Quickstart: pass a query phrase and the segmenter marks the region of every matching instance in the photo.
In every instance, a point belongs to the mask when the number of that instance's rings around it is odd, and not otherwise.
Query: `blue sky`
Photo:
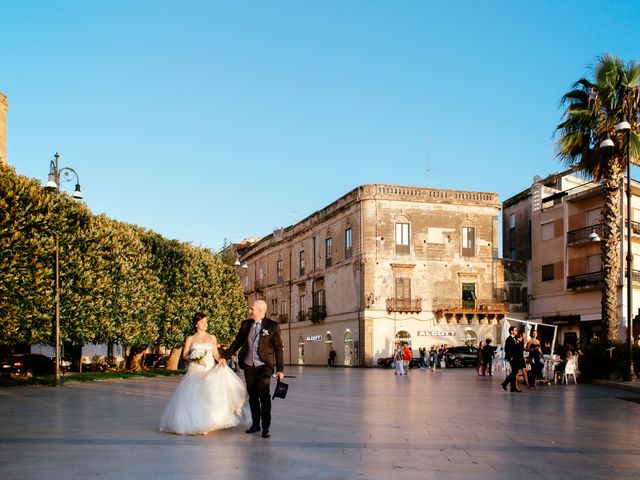
[[[529,186],[534,175],[544,175],[564,169],[555,157],[553,133],[561,118],[559,99],[581,76],[588,76],[597,56],[609,52],[628,60],[640,60],[640,2],[632,1],[319,1],[29,1],[0,0],[0,90],[8,96],[8,161],[19,173],[46,180],[50,158],[58,150],[62,165],[77,169],[87,203],[93,212],[155,230],[165,236],[216,249],[228,241],[263,235],[297,222],[361,184],[378,183],[496,192],[502,201]]]

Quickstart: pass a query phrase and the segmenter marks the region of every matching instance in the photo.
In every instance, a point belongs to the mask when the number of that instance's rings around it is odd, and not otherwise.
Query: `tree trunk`
[[[617,158],[611,158],[606,164],[603,180],[602,237],[601,242],[602,294],[601,302],[603,329],[609,342],[617,340],[618,334],[618,281],[620,273],[620,244],[621,196],[624,172]]]
[[[141,347],[131,347],[130,351],[127,357],[125,370],[130,371],[139,371],[143,369],[142,367],[141,360],[146,349],[147,348]]]
[[[173,347],[171,350],[168,362],[167,362],[166,370],[177,371],[183,347],[179,346],[180,347]]]

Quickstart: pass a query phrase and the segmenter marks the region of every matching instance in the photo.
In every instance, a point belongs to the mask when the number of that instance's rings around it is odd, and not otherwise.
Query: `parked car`
[[[395,368],[395,360],[391,357],[380,357],[377,361],[378,366],[385,368]],[[412,358],[409,365],[409,368],[420,368],[420,358]]]
[[[391,357],[379,357],[377,361],[378,366],[382,367],[383,368],[395,368],[395,360]]]
[[[54,361],[44,355],[38,354],[17,354],[8,356],[2,363],[2,369],[3,373],[8,373],[13,375],[17,375],[29,377],[34,376],[49,375],[54,373],[55,367]]]
[[[454,367],[473,366],[476,364],[478,351],[477,348],[469,346],[459,346],[448,348],[444,356],[446,367]]]
[[[153,362],[153,368],[160,368],[165,369],[167,366],[168,361],[170,357],[168,356],[170,355],[164,355],[162,356],[161,356]]]

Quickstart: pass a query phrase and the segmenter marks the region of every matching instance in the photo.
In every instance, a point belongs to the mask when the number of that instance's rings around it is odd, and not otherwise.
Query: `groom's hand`
[[[222,367],[225,367],[227,364],[226,359],[225,359],[221,357],[218,361],[218,365]]]
[[[282,372],[277,372],[276,375],[277,380],[280,381],[284,378],[284,373]]]

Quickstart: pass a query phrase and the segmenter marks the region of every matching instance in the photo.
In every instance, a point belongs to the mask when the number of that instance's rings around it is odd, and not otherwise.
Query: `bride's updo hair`
[[[204,318],[206,318],[206,315],[200,312],[197,312],[193,317],[192,321],[193,331],[196,332],[197,332],[197,323]]]

